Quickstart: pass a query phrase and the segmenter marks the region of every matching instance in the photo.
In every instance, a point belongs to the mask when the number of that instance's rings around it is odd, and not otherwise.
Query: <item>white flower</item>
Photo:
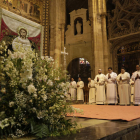
[[[9,107],[13,107],[14,106],[14,102],[10,102],[9,105]]]
[[[34,107],[33,109],[32,107],[32,111],[35,113],[36,112],[36,108]]]
[[[47,100],[47,96],[46,95],[42,95],[43,100],[46,101]]]
[[[5,45],[6,45],[5,41],[2,41],[2,44]]]
[[[38,90],[33,86],[35,85],[32,84],[28,86],[28,90],[29,94],[34,93]]]
[[[4,88],[2,88],[1,91],[2,93],[6,93],[6,89]]]
[[[50,86],[53,86],[53,84],[52,80],[48,80],[47,84]]]
[[[41,56],[41,59],[44,60],[44,56]]]
[[[34,99],[37,99],[37,94],[35,94],[32,96],[36,98]]]
[[[4,49],[3,48],[1,44],[0,46],[0,50]]]

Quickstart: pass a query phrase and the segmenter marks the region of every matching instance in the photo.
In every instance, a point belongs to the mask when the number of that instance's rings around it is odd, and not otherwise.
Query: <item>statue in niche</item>
[[[76,28],[78,36],[80,33],[81,35],[81,28],[82,24],[77,20]]]

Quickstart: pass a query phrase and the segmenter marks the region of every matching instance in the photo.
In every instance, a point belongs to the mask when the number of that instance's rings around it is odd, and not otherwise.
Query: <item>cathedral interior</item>
[[[23,23],[26,19],[33,22],[30,24],[38,24],[41,29],[41,33],[37,36],[29,36],[29,39],[32,44],[32,47],[36,49],[38,53],[42,56],[49,56],[53,57],[56,62],[57,60],[55,67],[60,67],[67,70],[71,77],[73,77],[77,82],[80,76],[86,84],[88,83],[87,78],[91,77],[93,80],[97,72],[100,67],[102,69],[102,73],[106,74],[110,65],[116,73],[120,73],[120,70],[122,66],[126,68],[126,71],[132,74],[135,70],[135,66],[140,63],[140,19],[140,1],[136,0],[39,0],[0,0],[1,9],[0,12],[0,18],[2,19],[5,13],[2,11],[7,10],[12,14],[16,14],[19,15],[19,20]],[[6,19],[0,21],[1,29],[2,34],[0,40],[5,39],[9,40],[9,49],[11,46],[11,42],[17,34],[13,32],[2,22]],[[67,51],[68,55],[65,54]],[[25,19],[20,18],[21,17]]]
[[[135,70],[135,65],[139,64],[140,60],[139,55],[139,33],[140,27],[139,12],[140,4],[138,0],[84,0],[58,0],[60,1],[52,0],[53,1],[45,0],[39,0],[41,1],[33,0],[0,0],[1,8],[5,9],[9,11],[32,21],[39,24],[44,28],[41,34],[42,38],[42,43],[40,46],[40,51],[41,55],[46,55],[51,56],[59,62],[56,67],[60,67],[64,62],[64,55],[61,54],[65,47],[68,54],[66,57],[66,68],[71,76],[76,78],[79,76],[85,79],[88,77],[94,78],[96,74],[98,69],[101,68],[103,73],[107,73],[107,69],[110,65],[114,70],[118,74],[123,65],[130,74]],[[75,67],[79,67],[79,70],[74,70]],[[81,31],[77,34],[77,30]],[[88,64],[85,64],[87,60]],[[81,61],[85,61],[85,63]],[[131,66],[129,65],[131,62]]]
[[[72,77],[77,83],[79,76],[84,82],[84,97],[86,104],[89,100],[88,78],[94,79],[98,73],[98,69],[102,69],[103,74],[108,74],[108,67],[112,67],[114,72],[118,74],[121,72],[121,68],[124,67],[128,73],[132,74],[136,69],[136,65],[140,65],[140,0],[0,0],[0,42],[6,41],[9,49],[12,50],[12,43],[14,39],[18,36],[18,27],[24,26],[29,31],[28,35],[28,39],[33,47],[40,56],[48,56],[53,58],[55,62],[55,69],[60,68],[67,71],[67,76]],[[115,132],[120,128],[113,122]],[[126,128],[126,123],[119,122],[119,125]],[[103,131],[107,130],[106,126],[100,126],[98,131],[100,132],[100,129],[105,127]],[[113,126],[109,125],[109,131],[112,132],[112,127]],[[139,136],[137,140],[140,140],[140,133]],[[129,140],[124,138],[123,140]],[[119,139],[113,139],[116,140],[121,140]],[[140,130],[140,125],[138,129]]]

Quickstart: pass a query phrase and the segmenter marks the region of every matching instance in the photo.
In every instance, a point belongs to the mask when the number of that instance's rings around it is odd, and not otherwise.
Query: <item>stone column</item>
[[[94,67],[92,68],[94,69],[93,72],[96,72],[92,74],[94,75],[93,78],[94,78],[97,72],[97,70],[99,66],[99,61],[97,64],[98,56],[97,41],[97,32],[98,34],[97,25],[97,0],[92,0],[90,4],[91,4],[91,8],[89,12],[92,12],[88,15],[90,15],[91,26],[92,32],[91,30],[92,36],[91,34],[92,40],[91,38],[92,42],[92,48],[93,56],[92,57],[93,61],[92,59]]]
[[[109,72],[108,71],[109,63],[109,49],[107,43],[107,36],[106,23],[106,14],[103,13],[101,16],[102,26],[102,33],[103,41],[104,55],[104,65],[105,73]]]
[[[59,68],[60,67],[61,55],[61,25],[60,24],[61,14],[60,7],[61,9],[60,2],[61,1],[56,0],[52,0],[55,1],[55,6],[52,8],[55,8],[55,16],[54,14],[55,18],[55,32],[54,30],[55,34],[55,40],[54,38],[55,43],[54,48],[55,48],[54,53],[55,67],[55,68]]]
[[[100,68],[102,69],[102,73],[105,73],[104,62],[104,53],[103,36],[104,36],[106,35],[103,35],[102,24],[101,14],[103,11],[103,5],[102,0],[90,0],[92,1],[91,6],[92,10],[90,8],[90,11],[92,11],[92,15],[91,13],[90,15],[91,19],[93,19],[91,23],[91,27],[93,27],[92,30],[92,48],[94,53],[93,57],[94,61],[93,63],[95,67],[94,70],[95,73],[94,74],[95,76],[98,72],[99,67]]]
[[[50,6],[51,6],[50,9],[50,53],[53,58],[54,58],[55,62],[55,68],[59,68],[61,64],[61,51],[63,50],[64,46],[64,37],[65,21],[65,0],[51,0],[50,3],[51,3]]]
[[[91,36],[92,40],[91,38],[92,43],[91,41],[92,47],[91,45],[92,51],[92,60],[90,66],[91,64],[91,78],[94,79],[95,77],[95,67],[94,54],[94,47],[93,34],[93,30],[94,32],[93,27],[93,14],[92,1],[90,0],[88,0],[88,4],[89,14],[89,18],[91,25]]]
[[[64,51],[64,47],[65,39],[65,24],[62,24],[61,27],[61,51]],[[65,70],[65,68],[63,64],[64,64],[64,55],[61,55],[61,63],[63,67],[62,66],[63,70]]]
[[[104,63],[105,75],[108,71],[109,63],[109,50],[107,41],[107,37],[106,22],[106,0],[103,0],[103,10],[101,15],[102,27],[102,32],[103,36],[101,37],[103,37],[103,41],[104,55]]]

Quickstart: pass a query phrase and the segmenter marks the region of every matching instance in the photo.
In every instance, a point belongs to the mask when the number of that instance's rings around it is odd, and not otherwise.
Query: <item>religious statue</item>
[[[19,36],[14,39],[12,43],[13,50],[19,50],[20,48],[21,47],[25,49],[26,50],[30,48],[31,48],[31,46],[30,42],[27,37],[28,37],[28,30],[26,28],[22,27],[21,26],[18,30],[18,34]]]
[[[81,34],[81,27],[82,25],[78,20],[76,26],[77,33],[78,35]]]

